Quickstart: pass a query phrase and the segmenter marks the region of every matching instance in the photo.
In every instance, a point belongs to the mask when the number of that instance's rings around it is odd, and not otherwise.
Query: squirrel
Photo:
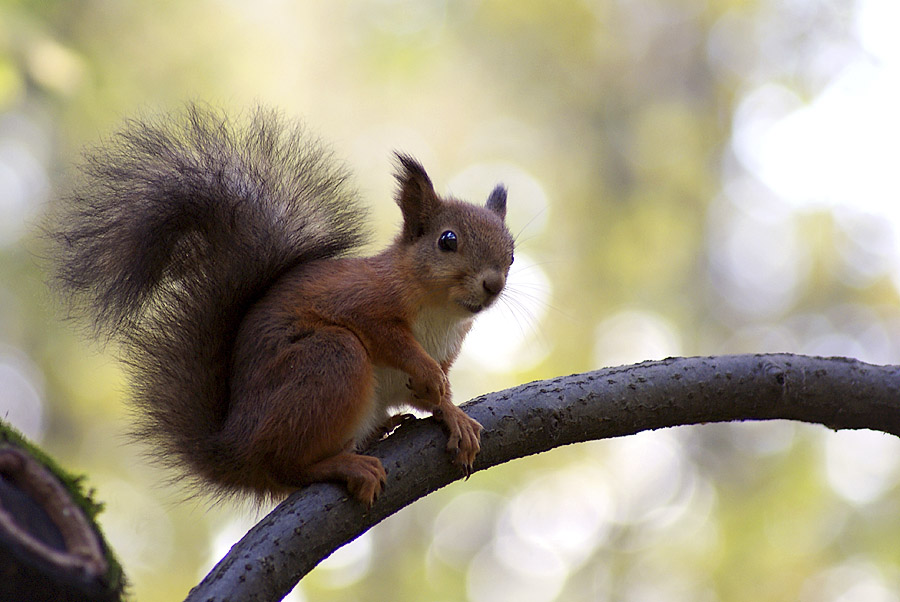
[[[343,482],[353,497],[370,507],[385,487],[386,471],[377,458],[359,453],[402,421],[392,410],[410,407],[432,413],[448,431],[447,451],[468,477],[480,448],[481,425],[452,403],[448,372],[475,317],[501,296],[514,256],[514,241],[505,223],[507,190],[498,184],[482,206],[439,196],[422,165],[410,156],[396,152],[397,199],[403,224],[393,243],[374,256],[358,256],[369,221],[343,165],[301,122],[288,120],[276,111],[257,107],[245,120],[234,120],[222,111],[191,103],[178,115],[130,120],[103,145],[87,151],[81,177],[62,200],[50,227],[56,285],[73,315],[87,314],[95,337],[118,343],[130,377],[138,437],[149,444],[151,454],[201,491],[217,496],[246,495],[275,500],[312,482]]]

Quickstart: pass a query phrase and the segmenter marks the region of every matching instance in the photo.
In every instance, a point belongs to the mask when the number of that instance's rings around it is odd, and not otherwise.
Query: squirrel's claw
[[[480,450],[480,435],[483,428],[478,422],[468,416],[457,406],[450,404],[445,404],[443,408],[436,410],[433,414],[436,418],[443,422],[449,433],[446,449],[451,454],[453,463],[461,467],[467,480],[474,471],[473,463]]]
[[[367,449],[376,442],[391,434],[394,430],[406,423],[416,419],[415,416],[409,413],[404,413],[391,416],[375,429],[370,434],[356,442],[353,450],[359,452]]]
[[[301,477],[302,481],[307,483],[336,480],[345,482],[348,489],[352,496],[364,504],[367,508],[371,508],[374,503],[385,487],[387,474],[380,460],[374,457],[358,454],[345,449],[339,453],[305,468]]]

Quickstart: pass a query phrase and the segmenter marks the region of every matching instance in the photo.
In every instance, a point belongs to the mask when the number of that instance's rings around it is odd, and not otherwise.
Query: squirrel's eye
[[[457,251],[457,235],[452,231],[448,230],[441,234],[438,240],[438,246],[442,251],[453,252]]]

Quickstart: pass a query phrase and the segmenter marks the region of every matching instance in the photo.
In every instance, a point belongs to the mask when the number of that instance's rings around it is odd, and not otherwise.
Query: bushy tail
[[[50,229],[55,245],[56,282],[75,313],[88,315],[98,335],[118,341],[131,374],[138,417],[137,432],[163,462],[183,468],[185,472],[217,481],[216,467],[226,458],[213,442],[227,411],[230,352],[239,323],[246,310],[285,270],[299,263],[343,254],[362,243],[365,218],[345,172],[300,124],[285,122],[278,114],[260,108],[238,124],[213,109],[191,105],[175,118],[130,121],[108,144],[88,153],[81,181],[62,203]]]

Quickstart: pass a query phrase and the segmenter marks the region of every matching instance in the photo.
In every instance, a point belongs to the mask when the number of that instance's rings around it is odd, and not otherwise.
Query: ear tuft
[[[506,213],[507,190],[505,186],[501,184],[498,184],[491,193],[486,202],[485,207],[498,215],[501,219],[505,219]]]
[[[429,219],[436,213],[439,200],[435,192],[431,181],[421,164],[411,156],[400,153],[395,153],[398,168],[395,176],[399,185],[396,200],[402,212],[404,221],[402,233],[403,238],[410,241],[419,237],[426,231]]]
[[[394,153],[397,165],[397,171],[395,175],[401,188],[408,182],[415,180],[425,183],[430,187],[433,186],[422,164],[412,156],[399,152]]]

